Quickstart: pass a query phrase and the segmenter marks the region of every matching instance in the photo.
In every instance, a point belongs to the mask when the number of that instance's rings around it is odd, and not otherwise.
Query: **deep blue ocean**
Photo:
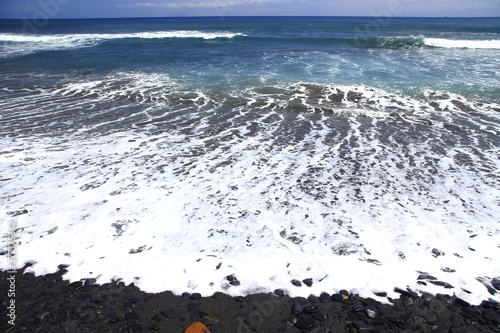
[[[500,18],[232,17],[108,19],[30,21],[0,20],[0,214],[19,219],[20,262],[35,261],[34,270],[39,273],[55,270],[60,263],[70,264],[68,276],[75,279],[91,276],[104,280],[119,276],[149,290],[197,291],[207,295],[218,291],[240,294],[284,288],[291,294],[302,295],[345,288],[370,296],[371,291],[408,285],[434,292],[450,292],[432,284],[424,288],[415,279],[423,271],[455,286],[453,291],[472,302],[491,297],[485,286],[500,273],[500,247]],[[314,278],[315,284],[307,290],[290,285],[290,279]],[[232,273],[242,284],[234,288],[223,280]],[[337,275],[339,265],[352,274]],[[158,260],[171,263],[159,269]]]

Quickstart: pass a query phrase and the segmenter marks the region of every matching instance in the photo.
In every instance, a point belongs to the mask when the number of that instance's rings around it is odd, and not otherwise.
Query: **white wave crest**
[[[180,31],[157,31],[115,34],[69,34],[47,35],[35,35],[15,34],[5,33],[0,35],[0,56],[9,56],[23,54],[27,54],[40,51],[53,50],[93,46],[107,40],[124,39],[130,38],[149,39],[186,38],[196,38],[210,40],[220,38],[232,38],[236,36],[244,36],[243,34],[224,31],[215,32],[211,32],[179,30]]]
[[[457,40],[438,38],[424,38],[424,42],[427,46],[443,48],[456,48],[479,49],[500,49],[500,40]]]

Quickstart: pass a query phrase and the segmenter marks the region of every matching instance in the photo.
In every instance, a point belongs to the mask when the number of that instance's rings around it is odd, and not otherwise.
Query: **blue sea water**
[[[19,227],[20,267],[25,260],[38,262],[32,268],[39,273],[55,270],[60,263],[70,264],[68,276],[73,279],[98,276],[102,280],[118,277],[135,282],[146,290],[197,291],[207,295],[218,291],[239,294],[285,288],[290,294],[303,295],[346,288],[369,296],[372,291],[406,285],[423,289],[415,278],[424,271],[454,285],[453,291],[474,303],[491,296],[485,287],[500,271],[494,262],[500,258],[500,196],[499,167],[500,145],[500,18],[234,17],[179,18],[52,20],[37,24],[19,20],[0,20],[0,215],[15,217]],[[313,279],[316,283],[307,290],[290,285],[290,279]],[[226,284],[225,277],[234,273],[242,283],[238,288]],[[339,264],[349,268],[350,275],[337,275]],[[428,285],[426,291],[443,292],[439,286]],[[168,267],[158,268],[158,260],[169,261]],[[436,248],[445,255],[435,257]]]

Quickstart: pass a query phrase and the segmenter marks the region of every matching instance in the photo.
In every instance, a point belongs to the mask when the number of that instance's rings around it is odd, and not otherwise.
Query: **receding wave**
[[[354,46],[362,48],[373,48],[396,49],[417,49],[426,47],[441,48],[455,48],[478,49],[500,49],[500,40],[460,40],[440,38],[429,38],[425,37],[403,36],[392,37],[382,36],[377,36],[379,37],[359,38],[354,40]]]

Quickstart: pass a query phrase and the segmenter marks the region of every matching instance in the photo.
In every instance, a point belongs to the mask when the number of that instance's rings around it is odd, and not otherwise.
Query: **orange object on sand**
[[[191,325],[185,330],[185,333],[210,333],[210,332],[207,327],[203,324],[199,322],[196,322]]]

